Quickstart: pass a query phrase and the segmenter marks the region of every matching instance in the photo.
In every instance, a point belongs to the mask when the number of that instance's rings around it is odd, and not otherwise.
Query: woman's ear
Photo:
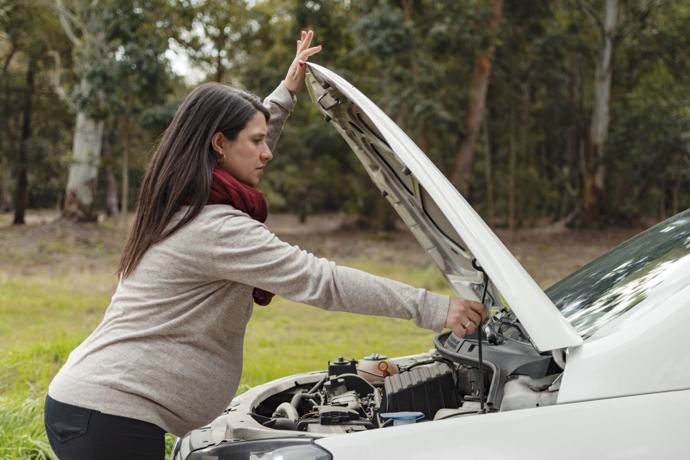
[[[224,154],[223,153],[223,145],[226,139],[223,133],[219,132],[217,132],[212,136],[211,143],[212,148],[220,155]]]

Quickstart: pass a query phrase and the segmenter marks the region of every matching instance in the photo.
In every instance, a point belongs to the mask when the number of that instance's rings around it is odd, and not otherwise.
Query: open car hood
[[[376,185],[401,217],[459,297],[481,300],[484,284],[483,274],[472,265],[475,258],[491,279],[486,302],[487,306],[501,306],[503,298],[519,319],[535,347],[542,352],[578,345],[584,341],[500,240],[432,162],[406,134],[375,104],[350,83],[324,67],[309,63],[306,83],[311,99],[349,144]]]

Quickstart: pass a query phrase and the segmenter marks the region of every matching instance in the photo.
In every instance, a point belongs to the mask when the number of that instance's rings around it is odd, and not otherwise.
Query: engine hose
[[[307,393],[308,394],[313,394],[320,390],[321,388],[328,379],[328,375],[325,375],[321,380],[314,385]]]
[[[291,403],[284,402],[279,405],[275,411],[273,415],[274,418],[278,417],[283,416],[288,419],[297,421],[300,417],[296,409],[292,405]]]
[[[296,409],[297,409],[303,397],[308,396],[310,396],[308,394],[304,393],[298,393],[293,396],[293,397],[290,402],[291,405]]]
[[[433,364],[439,362],[447,364],[448,366],[452,368],[454,367],[454,363],[446,358],[440,357],[432,357],[431,359],[423,361],[416,362],[403,368],[406,372],[416,367],[423,365]]]
[[[430,359],[428,360],[416,362],[412,364],[405,367],[403,370],[408,371],[418,366],[432,364],[433,364],[437,361],[434,359]]]
[[[311,400],[311,396],[315,396],[313,394],[305,393],[298,393],[293,396],[293,397],[290,402],[291,405],[297,410],[298,410],[299,406],[303,399],[307,399],[312,402],[312,406],[316,406],[316,402],[312,399]]]

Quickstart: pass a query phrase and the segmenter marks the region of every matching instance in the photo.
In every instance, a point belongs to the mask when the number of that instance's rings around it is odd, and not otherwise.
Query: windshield
[[[648,299],[656,304],[676,293],[690,282],[688,271],[690,263],[690,209],[659,224],[624,243],[578,270],[546,290],[546,294],[583,338],[588,338],[600,328]]]

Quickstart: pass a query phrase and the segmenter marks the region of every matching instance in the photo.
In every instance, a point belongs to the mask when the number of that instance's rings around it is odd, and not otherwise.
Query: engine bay
[[[249,414],[259,425],[272,430],[302,432],[317,436],[351,433],[409,423],[430,421],[456,417],[476,415],[481,412],[480,385],[484,386],[486,413],[555,404],[558,390],[558,377],[563,372],[550,353],[541,354],[531,344],[528,337],[511,311],[505,308],[495,314],[484,328],[484,376],[479,373],[476,334],[460,338],[448,331],[433,338],[436,348],[425,354],[391,360],[382,355],[374,354],[358,360],[341,358],[328,364],[328,370],[324,372],[316,383],[293,385],[258,402]]]
[[[540,407],[556,404],[565,362],[562,350],[541,354],[534,346],[511,310],[504,308],[492,316],[483,327],[483,376],[479,370],[477,333],[460,338],[448,331],[434,336],[435,348],[426,353],[391,359],[384,355],[374,354],[358,360],[340,358],[328,363],[327,370],[288,376],[253,388],[235,398],[222,414],[208,426],[198,428],[178,440],[175,459],[185,459],[193,452],[204,452],[212,446],[225,446],[241,441],[256,441],[283,438],[318,438],[381,429],[412,423],[423,423],[458,417],[470,417],[482,414]]]

